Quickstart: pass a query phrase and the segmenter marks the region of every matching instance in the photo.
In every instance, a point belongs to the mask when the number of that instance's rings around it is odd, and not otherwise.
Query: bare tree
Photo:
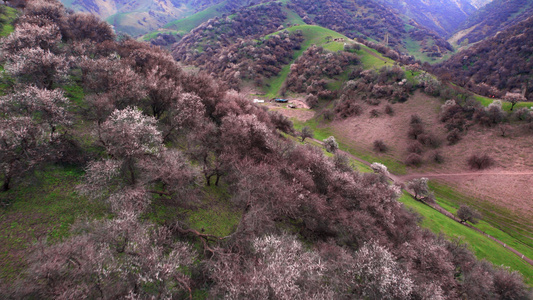
[[[471,168],[480,170],[485,169],[490,167],[495,163],[494,159],[487,154],[473,154],[468,158],[467,162],[468,164]]]
[[[309,126],[305,126],[304,128],[303,126],[301,133],[300,132],[301,142],[304,142],[306,138],[313,138],[314,134],[310,127]]]

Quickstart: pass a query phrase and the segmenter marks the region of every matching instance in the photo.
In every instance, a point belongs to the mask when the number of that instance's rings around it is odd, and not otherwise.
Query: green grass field
[[[319,26],[311,25],[299,25],[283,29],[292,32],[301,30],[303,34],[304,40],[301,45],[301,49],[295,52],[293,56],[293,60],[282,68],[281,72],[276,76],[265,82],[265,97],[271,98],[278,96],[281,89],[290,72],[290,65],[296,61],[311,45],[321,46],[330,51],[338,51],[343,49],[344,43],[338,42],[333,42],[327,43],[326,39],[327,35],[333,38],[343,38],[348,41],[348,38],[343,35],[328,29]],[[266,38],[277,33],[277,32],[266,36]]]
[[[8,35],[14,31],[14,28],[13,23],[17,17],[18,13],[16,9],[4,5],[0,5],[4,8],[4,13],[0,15],[0,37],[4,37]]]
[[[162,27],[168,29],[173,29],[177,31],[182,34],[186,34],[199,25],[204,22],[210,19],[221,15],[227,11],[223,9],[227,2],[228,1],[224,1],[218,4],[185,18],[171,22]]]
[[[475,95],[474,98],[478,101],[484,106],[486,107],[490,105],[490,104],[495,100],[490,98],[478,95]],[[533,102],[519,102],[514,106],[513,110],[516,110],[523,107],[529,108],[533,107]],[[502,108],[506,111],[510,111],[511,107],[511,103],[510,102],[502,101]]]
[[[327,42],[326,37],[338,38],[342,38],[349,44],[351,40],[345,36],[329,29],[314,25],[299,25],[283,29],[292,32],[301,30],[303,34],[304,38],[301,49],[295,52],[292,61],[288,64],[284,66],[278,76],[272,78],[265,83],[265,97],[271,98],[278,96],[281,89],[290,72],[290,65],[296,61],[311,45],[316,45],[322,47],[326,50],[334,52],[344,50],[344,42]],[[361,63],[365,69],[372,68],[378,69],[387,64],[393,65],[393,60],[384,57],[374,49],[361,45],[361,49],[356,52],[361,58]],[[339,77],[340,83],[331,83],[334,89],[339,88],[344,78],[348,75]],[[265,36],[267,38],[276,33]]]
[[[447,210],[453,213],[458,209],[461,204],[466,204],[477,208],[483,214],[483,219],[476,227],[496,237],[532,259],[533,257],[533,242],[532,235],[533,227],[531,220],[528,220],[505,208],[483,201],[466,196],[445,185],[430,180],[430,188],[434,191],[439,203]]]
[[[50,243],[59,242],[70,235],[70,227],[76,220],[86,218],[90,220],[104,217],[107,211],[106,207],[101,203],[90,201],[74,192],[76,186],[80,183],[83,172],[80,168],[65,166],[49,166],[44,169],[27,176],[20,183],[14,184],[12,189],[6,192],[0,192],[0,202],[4,204],[4,208],[0,208],[0,281],[9,282],[16,279],[26,267],[28,255],[33,244],[40,240],[45,239]]]
[[[529,285],[533,285],[533,267],[523,261],[517,256],[500,245],[481,234],[448,218],[430,207],[420,202],[415,200],[409,194],[405,194],[399,199],[403,204],[421,214],[424,218],[421,226],[429,229],[435,233],[442,233],[451,238],[460,238],[469,245],[469,247],[479,259],[485,259],[496,265],[502,265],[509,266],[512,270],[516,270],[522,273],[526,281]]]

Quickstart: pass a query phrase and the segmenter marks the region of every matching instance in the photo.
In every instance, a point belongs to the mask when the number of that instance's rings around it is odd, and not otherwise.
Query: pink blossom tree
[[[49,50],[45,50],[38,48],[26,48],[22,49],[16,53],[8,56],[5,68],[7,73],[21,83],[25,83],[34,84],[41,88],[53,89],[56,84],[60,84],[66,81],[68,77],[69,65],[69,61],[65,55],[56,55]]]
[[[62,92],[58,90],[48,90],[30,86],[23,90],[0,98],[0,165],[3,172],[3,190],[8,190],[14,176],[22,174],[46,158],[54,157],[55,153],[51,151],[50,144],[56,142],[68,129],[71,124],[71,118],[67,111],[69,103],[68,99],[64,97]]]
[[[162,144],[163,139],[161,133],[157,128],[157,123],[155,118],[143,115],[142,111],[129,107],[123,110],[115,110],[108,119],[97,129],[96,136],[110,158],[93,162],[88,165],[84,183],[79,188],[80,192],[94,199],[104,198],[110,205],[112,211],[120,215],[133,213],[138,215],[147,209],[151,201],[151,195],[155,194],[164,195],[171,197],[179,195],[190,186],[195,184],[196,174],[190,167],[184,156],[179,151],[166,149]],[[152,189],[156,185],[160,189]]]
[[[18,296],[23,297],[29,296],[58,299],[85,298],[83,297],[108,299],[115,298],[191,298],[191,284],[189,276],[183,271],[192,265],[196,254],[187,243],[173,241],[170,231],[164,228],[138,222],[134,217],[128,215],[124,218],[80,224],[75,229],[83,233],[74,236],[59,244],[48,246],[43,243],[39,245],[35,252],[30,265],[30,276]]]
[[[55,49],[61,41],[61,35],[59,27],[55,24],[51,23],[40,26],[37,24],[26,22],[24,22],[17,25],[13,33],[2,39],[1,48],[5,53],[12,55],[25,48],[40,48],[46,51]]]
[[[246,258],[230,253],[222,253],[213,261],[209,263],[210,274],[215,283],[211,291],[214,297],[221,296],[236,299],[265,299],[269,298],[284,299],[318,299],[331,298],[333,293],[322,279],[326,267],[321,263],[319,255],[312,251],[306,251],[302,244],[292,236],[283,235],[279,236],[272,236],[268,235],[261,238],[255,238],[252,243],[254,253],[252,257]]]

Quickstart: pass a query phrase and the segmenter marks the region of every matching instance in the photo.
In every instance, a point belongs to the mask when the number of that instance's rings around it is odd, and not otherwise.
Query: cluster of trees
[[[460,44],[472,44],[493,36],[500,32],[529,18],[533,13],[533,5],[528,0],[511,0],[507,1],[501,0],[495,0],[488,3],[473,14],[463,23],[459,30],[472,29],[457,41]]]
[[[278,75],[283,65],[288,64],[292,58],[295,50],[299,50],[304,37],[300,31],[290,33],[286,31],[279,32],[281,33],[271,35],[266,38],[258,40],[250,39],[240,40],[240,42],[231,44],[220,48],[214,49],[210,52],[203,52],[193,57],[187,57],[183,58],[183,62],[197,66],[229,84],[230,87],[238,90],[242,80],[253,81],[255,85],[262,86],[265,79]]]
[[[303,40],[302,32],[289,33],[283,32],[262,38],[266,35],[282,29],[286,14],[281,8],[280,3],[274,2],[239,10],[234,17],[214,18],[198,27],[173,46],[173,56],[179,61],[197,66],[229,84],[233,88],[239,90],[241,80],[253,81],[258,86],[262,85],[264,79],[276,75],[281,71],[281,67],[292,59],[294,51],[300,49],[300,45]]]
[[[481,298],[527,299],[527,289],[518,273],[477,260],[465,245],[444,239],[418,227],[419,216],[405,209],[398,199],[402,189],[389,183],[383,174],[363,174],[355,172],[342,157],[327,158],[321,149],[309,145],[301,146],[280,137],[277,130],[292,132],[291,122],[278,114],[270,113],[203,74],[185,74],[168,53],[144,43],[131,40],[114,41],[111,29],[101,22],[62,22],[76,16],[65,11],[60,3],[52,0],[32,0],[27,7],[14,36],[1,42],[15,50],[6,50],[6,72],[13,81],[0,102],[2,169],[17,155],[16,163],[54,163],[55,159],[33,157],[43,152],[40,147],[53,147],[60,136],[69,143],[57,142],[65,148],[78,150],[74,157],[86,157],[81,161],[70,160],[86,170],[78,195],[107,203],[112,218],[81,223],[73,227],[72,235],[59,244],[39,243],[28,262],[29,267],[19,283],[1,287],[1,298],[192,298],[193,291],[204,290],[213,298],[378,298],[382,299]],[[211,196],[206,198],[204,186],[214,184],[240,219],[230,236],[216,236],[191,228],[187,216],[175,215],[161,224],[152,224],[145,215],[152,207],[155,196],[164,204],[190,209],[210,209]],[[17,73],[20,54],[30,57],[31,53],[62,57],[69,64],[31,64],[31,68],[42,71]],[[68,37],[60,32],[74,30],[91,32],[101,26],[109,29],[109,39],[97,43],[98,35]],[[68,85],[82,88],[84,96],[80,99],[62,91]],[[51,33],[47,44],[35,43],[34,32]],[[25,36],[26,22],[38,27]],[[329,150],[336,151],[335,139],[328,139]],[[27,48],[16,48],[27,41]]]
[[[414,114],[410,116],[409,127],[407,134],[408,138],[412,140],[407,148],[407,156],[405,162],[407,165],[418,166],[423,162],[423,153],[428,149],[435,149],[441,146],[441,141],[436,136],[426,129],[420,115]],[[430,154],[430,158],[437,163],[441,163],[443,159],[439,151],[435,151]]]
[[[287,90],[299,93],[313,94],[323,98],[333,98],[332,92],[327,89],[327,80],[332,79],[341,74],[351,66],[359,64],[359,57],[355,54],[345,51],[333,52],[325,51],[322,47],[312,46],[307,49],[297,61],[291,65],[285,88]]]
[[[335,104],[334,111],[339,118],[346,118],[359,115],[363,112],[362,102],[371,105],[378,105],[384,100],[395,102],[405,102],[414,88],[412,84],[406,80],[404,71],[399,66],[386,66],[377,71],[372,69],[366,70],[359,68],[355,68],[349,75],[349,80],[343,86],[341,90],[341,95]],[[391,105],[385,105],[384,114],[391,115],[394,113]],[[372,116],[376,117],[382,114],[378,110],[371,112]]]
[[[456,55],[436,67],[434,71],[444,77],[449,77],[453,81],[479,94],[490,97],[502,97],[508,92],[522,93],[527,99],[533,99],[533,83],[531,83],[531,70],[533,70],[533,62],[530,58],[533,54],[533,19],[530,18],[518,24],[500,32],[496,36],[480,42]]]
[[[382,40],[388,32],[390,35],[389,40],[389,44],[393,47],[401,44],[401,37],[405,33],[403,21],[388,9],[382,5],[372,1],[344,1],[338,0],[325,2],[321,1],[317,2],[313,2],[296,0],[291,8],[295,9],[304,20],[309,19],[322,26],[344,34],[351,38],[360,37],[371,37],[378,40]]]
[[[502,102],[499,100],[494,100],[491,104],[486,107],[482,106],[479,102],[472,99],[465,100],[448,100],[441,106],[440,121],[445,123],[445,127],[448,131],[447,141],[451,144],[455,144],[466,134],[468,127],[477,124],[488,127],[499,127],[502,136],[506,135],[511,127],[509,124],[512,121],[518,124],[522,123],[526,130],[533,130],[533,112],[529,109],[525,107],[512,111],[506,112],[502,107]],[[504,98],[513,101],[520,98],[509,94]]]
[[[213,18],[197,27],[193,30],[180,41],[172,47],[172,53],[175,58],[179,60],[185,60],[189,59],[193,61],[192,57],[206,51],[211,56],[216,49],[228,46],[242,39],[257,39],[273,32],[277,31],[286,19],[286,13],[281,8],[281,3],[271,2],[242,9],[233,15]]]

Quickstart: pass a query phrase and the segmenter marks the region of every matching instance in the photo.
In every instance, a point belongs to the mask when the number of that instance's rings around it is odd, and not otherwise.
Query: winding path
[[[491,176],[489,175],[496,176],[528,176],[533,175],[533,172],[466,172],[462,173],[426,173],[418,174],[416,173],[398,176],[399,179],[403,181],[408,181],[413,179],[422,177],[431,178],[444,178],[448,177],[475,176]]]
[[[390,173],[388,177],[396,184],[402,184],[410,180],[423,177],[430,178],[440,178],[460,176],[471,176],[494,175],[519,176],[522,175],[533,175],[533,172],[501,172],[497,173],[491,172],[464,172],[466,173],[443,174],[436,173],[418,174],[411,174],[398,176]],[[462,223],[459,219],[436,203],[432,204],[422,201],[421,202],[425,204],[451,219],[478,232],[499,244],[521,258],[525,262],[533,266],[533,260],[525,256],[525,255],[496,238],[473,226],[466,223]],[[372,165],[371,163],[340,149],[337,151],[347,156],[368,166]],[[312,138],[310,139],[322,145],[324,145],[322,141]],[[404,189],[414,198],[414,193],[406,188]]]

